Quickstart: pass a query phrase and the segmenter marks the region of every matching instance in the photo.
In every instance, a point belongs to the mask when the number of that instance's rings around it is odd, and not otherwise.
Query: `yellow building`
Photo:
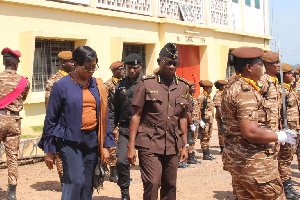
[[[57,54],[63,50],[72,50],[81,45],[87,45],[95,49],[98,55],[100,68],[95,73],[95,77],[101,77],[104,81],[110,78],[111,74],[109,67],[112,62],[122,59],[130,53],[139,53],[143,59],[143,73],[150,74],[157,66],[156,60],[160,49],[167,42],[177,42],[181,58],[181,66],[177,69],[177,74],[191,80],[208,79],[212,81],[228,78],[232,70],[227,64],[228,53],[232,50],[241,46],[255,46],[269,51],[269,19],[268,0],[64,0],[52,0],[1,0],[0,5],[0,19],[1,33],[0,48],[9,47],[13,49],[19,49],[22,53],[21,62],[17,73],[27,76],[31,83],[31,90],[21,113],[23,117],[22,126],[25,127],[43,124],[45,114],[44,97],[44,89],[47,79],[58,70],[59,66]],[[4,66],[0,66],[0,71],[4,71]]]

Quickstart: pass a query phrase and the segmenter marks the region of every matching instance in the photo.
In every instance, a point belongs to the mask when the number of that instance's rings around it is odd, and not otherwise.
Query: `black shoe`
[[[189,168],[190,166],[190,165],[184,162],[178,162],[178,168]]]
[[[7,198],[6,196],[7,200],[16,200],[16,185],[8,185]]]
[[[118,177],[117,173],[116,166],[110,166],[110,177],[109,178],[110,182],[112,182],[117,183],[118,181]]]
[[[198,163],[196,164],[201,164],[201,161],[198,160],[195,155],[195,152],[192,152],[192,159],[196,162]]]
[[[63,184],[63,176],[59,176],[60,180],[61,187],[60,189],[62,192]]]
[[[299,197],[296,193],[295,195],[291,189],[291,179],[287,179],[289,180],[283,182],[284,189],[285,195],[288,200],[298,200],[299,198]]]
[[[203,150],[203,160],[212,160],[217,159],[211,155],[209,149],[205,150]]]
[[[130,200],[129,189],[130,188],[121,188],[121,200]]]
[[[291,178],[290,177],[287,181],[289,187],[291,192],[296,195],[297,195],[299,199],[300,195],[293,187],[291,182]]]
[[[197,164],[199,163],[195,160],[194,159],[193,154],[192,153],[188,153],[188,157],[187,162],[189,164]]]

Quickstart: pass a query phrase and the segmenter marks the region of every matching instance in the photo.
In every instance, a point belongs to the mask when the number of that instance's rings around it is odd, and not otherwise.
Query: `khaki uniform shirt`
[[[0,74],[0,99],[1,99],[14,90],[17,86],[21,79],[21,76],[16,73],[16,71],[12,70],[6,70],[1,73]],[[11,103],[4,108],[15,112],[20,112],[23,108],[23,102],[25,101],[28,94],[30,88],[30,84],[28,80],[27,86],[26,84],[24,91]]]
[[[285,96],[286,100],[287,116],[288,128],[299,131],[300,127],[299,126],[299,105],[297,96],[294,92],[294,91],[285,87]],[[283,121],[282,124],[284,124]],[[281,111],[282,113],[282,110]]]
[[[217,108],[217,107],[221,107],[221,103],[222,97],[223,92],[222,92],[218,90],[214,96],[213,99],[214,106]],[[217,111],[216,114],[216,118],[220,117]]]
[[[198,96],[197,101],[199,105],[199,107],[201,111],[201,115],[202,119],[205,123],[209,122],[211,123],[213,122],[214,114],[214,104],[210,96],[209,96],[204,92],[203,92]],[[202,112],[205,105],[204,106],[204,101],[206,98],[207,104],[204,110],[204,113]]]
[[[104,83],[104,84],[106,88],[108,96],[108,100],[111,102],[113,102],[114,92],[115,94],[115,89],[117,82],[112,78],[111,78]]]
[[[47,80],[45,92],[45,107],[47,108],[49,98],[51,90],[53,86],[53,84],[65,76],[59,71],[57,73],[52,76]]]
[[[266,110],[266,120],[265,118],[266,124],[266,128],[269,128],[274,132],[278,131],[279,120],[280,118],[280,113],[279,111],[281,107],[281,94],[280,96],[281,90],[281,86],[278,82],[274,83],[270,76],[266,74],[263,74],[259,82],[260,90],[260,92],[263,97],[263,105]]]
[[[192,119],[193,121],[197,121],[198,120],[199,122],[199,105],[196,98],[195,97],[190,95],[192,106],[192,110],[191,115],[192,113]]]
[[[179,77],[174,77],[170,86],[167,86],[162,78],[159,74],[151,74],[153,75],[143,76],[139,82],[135,90],[132,105],[137,106],[143,109],[139,128],[136,137],[135,145],[137,149],[142,148],[147,148],[150,152],[165,155],[177,154],[178,152],[185,144],[182,138],[183,133],[179,128],[179,119],[187,113],[191,111],[191,101],[188,92],[189,88],[187,82],[183,79]]]
[[[226,137],[225,142],[225,148],[223,152],[223,161],[230,172],[232,174],[236,177],[242,176],[247,176],[254,177],[258,183],[265,183],[279,177],[279,173],[276,165],[275,146],[274,142],[264,145],[255,144],[249,142],[241,136],[241,130],[240,132],[239,122],[252,121],[257,121],[260,127],[265,126],[265,114],[263,106],[263,99],[259,92],[254,89],[252,85],[247,82],[242,78],[236,76],[234,81],[232,81],[224,92],[221,105],[223,118],[224,127],[226,130],[226,135],[231,136],[231,140]]]

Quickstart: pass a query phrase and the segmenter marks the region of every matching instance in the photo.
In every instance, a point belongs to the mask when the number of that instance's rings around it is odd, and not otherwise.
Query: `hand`
[[[188,147],[186,146],[184,146],[181,152],[180,158],[180,162],[185,162],[187,160],[188,156]]]
[[[204,129],[206,128],[205,124],[201,119],[200,123],[200,127]]]
[[[133,147],[128,147],[127,157],[129,164],[133,164],[131,165],[135,166],[136,158],[136,149]]]
[[[46,153],[45,160],[46,166],[47,166],[49,170],[53,169],[53,164],[55,164],[55,153]]]
[[[191,131],[196,132],[196,126],[193,124],[191,125],[190,126]]]
[[[292,145],[296,145],[296,140],[297,134],[295,134],[295,132],[298,133],[297,132],[289,129],[287,130],[282,130],[278,132],[276,132],[277,136],[278,136],[278,140],[276,140],[284,145],[286,142],[292,144]]]
[[[103,166],[107,166],[106,165],[108,162],[109,156],[109,152],[107,148],[103,148],[103,152],[101,153],[103,153],[102,162]]]

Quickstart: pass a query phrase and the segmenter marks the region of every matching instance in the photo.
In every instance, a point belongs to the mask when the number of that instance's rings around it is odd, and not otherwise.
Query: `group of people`
[[[235,67],[235,74],[228,80],[219,80],[214,83],[205,79],[198,83],[204,89],[198,97],[193,97],[196,90],[195,82],[186,80],[175,75],[176,69],[179,66],[177,44],[168,42],[161,50],[157,59],[158,69],[151,75],[141,75],[142,59],[138,54],[131,54],[122,61],[113,62],[110,66],[113,76],[105,83],[99,78],[94,78],[93,74],[98,68],[98,54],[89,46],[81,46],[72,51],[63,51],[58,54],[60,61],[60,70],[47,81],[45,97],[46,114],[42,136],[38,145],[46,153],[45,160],[46,165],[50,170],[56,164],[62,187],[62,200],[91,200],[93,191],[93,176],[96,165],[109,166],[110,175],[109,180],[118,184],[123,200],[130,200],[130,165],[135,165],[138,156],[141,175],[144,190],[143,199],[148,200],[165,199],[176,200],[176,190],[177,168],[202,163],[195,157],[195,143],[199,138],[204,160],[212,160],[216,159],[210,152],[210,141],[214,116],[217,122],[220,150],[223,160],[224,167],[232,176],[233,195],[235,199],[299,199],[299,194],[291,185],[291,162],[296,150],[300,111],[300,91],[299,68],[293,72],[291,65],[282,63],[283,77],[280,77],[279,55],[274,52],[265,52],[261,48],[243,47],[233,50],[229,57],[229,63]],[[22,109],[30,86],[29,81],[16,73],[21,53],[5,47],[1,52],[6,70],[0,74],[0,131],[7,155],[9,184],[6,199],[16,199],[17,171],[17,159],[21,130],[19,113]],[[213,85],[219,90],[211,97]],[[262,66],[265,66],[265,74],[262,76]],[[281,90],[281,80],[283,81],[284,91]]]

